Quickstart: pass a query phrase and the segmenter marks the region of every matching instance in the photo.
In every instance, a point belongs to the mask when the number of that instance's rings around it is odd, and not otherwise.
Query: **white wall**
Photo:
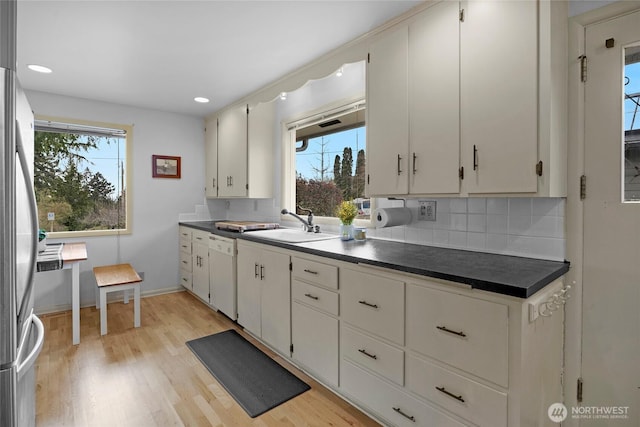
[[[92,271],[94,266],[128,262],[138,271],[145,274],[142,290],[143,294],[152,294],[180,288],[178,276],[179,269],[177,220],[180,213],[193,211],[195,205],[204,201],[204,121],[200,118],[81,99],[30,91],[27,95],[35,114],[67,118],[133,125],[133,158],[127,159],[132,165],[132,189],[128,189],[132,204],[132,234],[121,236],[108,236],[65,240],[86,241],[89,259],[80,264],[81,306],[95,303],[95,281]],[[37,312],[55,311],[69,308],[71,303],[70,270],[37,273],[35,285],[35,307]],[[153,179],[151,169],[151,158],[153,154],[181,156],[182,179]]]

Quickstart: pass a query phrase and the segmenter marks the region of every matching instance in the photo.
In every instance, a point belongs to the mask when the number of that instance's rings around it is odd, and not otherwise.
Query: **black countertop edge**
[[[445,280],[468,285],[473,289],[482,290],[504,295],[525,299],[533,295],[555,280],[568,272],[570,265],[568,261],[560,262],[554,261],[560,267],[525,287],[510,284],[484,280],[466,276],[462,276],[451,273],[391,263],[378,260],[357,257],[341,253],[310,248],[300,244],[265,239],[254,235],[250,232],[244,233],[222,230],[215,227],[215,221],[194,221],[192,222],[180,222],[179,225],[191,227],[225,237],[240,239],[296,251],[355,264],[365,264],[397,271]],[[504,255],[494,254],[498,256],[513,257],[510,255]],[[441,248],[446,251],[451,248]],[[548,262],[543,259],[539,262]]]

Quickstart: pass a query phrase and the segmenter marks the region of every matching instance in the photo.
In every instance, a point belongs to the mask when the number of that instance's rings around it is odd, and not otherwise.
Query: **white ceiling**
[[[97,1],[19,0],[18,5],[18,76],[23,86],[28,89],[199,116],[207,115],[260,88],[339,46],[356,38],[422,2],[397,0],[306,1],[189,1],[185,0],[163,1]],[[36,73],[25,68],[29,64],[45,65],[55,71],[50,74]],[[212,99],[209,104],[197,104],[193,100],[197,95]]]

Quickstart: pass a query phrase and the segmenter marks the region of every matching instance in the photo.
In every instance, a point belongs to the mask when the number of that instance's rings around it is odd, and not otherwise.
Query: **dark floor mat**
[[[285,402],[311,388],[249,342],[234,330],[233,329],[186,342],[189,347],[217,380],[252,418],[257,416]]]

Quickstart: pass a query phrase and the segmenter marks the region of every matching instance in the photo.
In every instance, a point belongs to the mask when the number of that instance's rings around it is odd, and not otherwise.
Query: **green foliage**
[[[352,153],[352,149],[349,147],[344,147],[341,168],[341,185],[342,195],[344,200],[350,200],[353,198],[352,183],[353,160]]]
[[[343,201],[337,206],[335,215],[340,219],[343,224],[348,225],[352,224],[354,220],[358,213],[358,209],[354,203],[350,201]]]
[[[315,216],[332,216],[336,208],[342,200],[341,190],[332,181],[307,180],[299,175],[296,180],[296,204],[312,210]]]
[[[359,150],[357,154],[355,174],[353,178],[353,198],[359,198],[364,197],[365,187],[365,150]]]

